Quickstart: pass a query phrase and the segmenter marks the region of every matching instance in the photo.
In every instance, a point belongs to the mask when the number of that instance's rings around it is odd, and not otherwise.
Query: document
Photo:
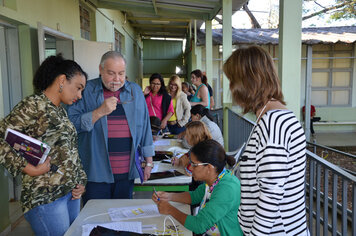
[[[162,139],[161,140],[157,140],[153,143],[155,147],[156,146],[170,146],[170,140],[166,140]]]
[[[121,231],[126,231],[138,233],[142,234],[142,223],[140,222],[110,222],[108,223],[88,224],[83,225],[82,228],[82,236],[89,236],[92,229],[96,227],[96,226],[100,226],[111,229]]]
[[[159,212],[156,204],[151,204],[147,205],[142,205],[117,208],[112,208],[108,209],[108,212],[110,216],[112,221],[119,221],[131,219],[144,218],[148,217],[152,218],[153,217],[158,217],[162,215]]]

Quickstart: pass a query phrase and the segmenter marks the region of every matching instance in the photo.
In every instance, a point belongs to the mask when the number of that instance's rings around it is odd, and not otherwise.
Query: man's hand
[[[118,100],[116,97],[112,96],[104,100],[104,101],[101,106],[93,111],[92,116],[92,122],[93,124],[102,117],[110,114],[116,109]]]
[[[116,108],[117,106],[118,99],[116,97],[112,96],[104,100],[104,101],[100,107],[97,109],[100,109],[100,111],[99,111],[103,116],[111,114]]]
[[[144,171],[144,181],[147,181],[150,177],[151,172],[152,168],[153,167],[147,166],[145,166]]]

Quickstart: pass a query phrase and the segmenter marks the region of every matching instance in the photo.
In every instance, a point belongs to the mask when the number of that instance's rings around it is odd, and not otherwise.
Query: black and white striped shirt
[[[305,179],[306,151],[306,141],[304,131],[296,117],[291,111],[285,110],[272,110],[263,115],[258,123],[243,154],[243,158],[247,158],[247,161],[242,161],[240,165],[241,187],[241,202],[238,214],[240,225],[245,235],[308,235],[306,220],[305,197],[304,183]]]

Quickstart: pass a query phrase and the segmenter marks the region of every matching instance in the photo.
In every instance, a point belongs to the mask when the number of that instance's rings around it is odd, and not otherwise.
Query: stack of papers
[[[109,208],[108,211],[112,221],[120,221],[124,220],[141,218],[152,217],[158,217],[162,215],[159,212],[156,204],[148,204],[150,205],[131,206],[127,207],[115,208]]]

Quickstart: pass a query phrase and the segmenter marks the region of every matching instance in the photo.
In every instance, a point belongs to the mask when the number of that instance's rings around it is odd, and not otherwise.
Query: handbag
[[[157,116],[154,108],[152,103],[152,99],[150,95],[150,102],[152,110],[153,110],[154,116],[150,116],[151,127],[152,133],[153,135],[157,135],[160,130],[161,122],[161,121]]]

